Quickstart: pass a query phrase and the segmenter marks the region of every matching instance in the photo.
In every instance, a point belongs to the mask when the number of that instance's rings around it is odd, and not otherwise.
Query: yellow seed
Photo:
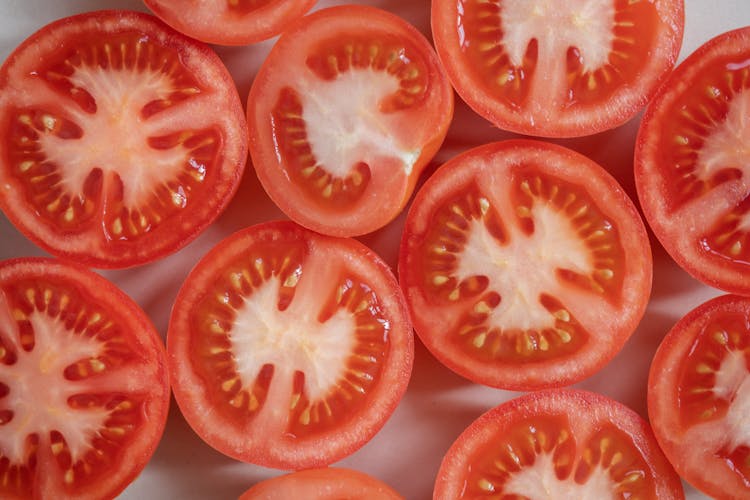
[[[490,482],[486,479],[483,478],[478,481],[477,486],[483,491],[490,492],[494,492],[495,490],[495,486]]]
[[[73,469],[69,469],[65,472],[64,476],[64,480],[66,484],[72,484],[74,481],[74,473]]]
[[[101,360],[97,359],[90,359],[89,364],[92,370],[96,373],[100,373],[105,370],[106,366]]]
[[[562,309],[555,311],[554,315],[554,317],[564,322],[569,322],[571,318],[569,313],[566,309]]]
[[[490,205],[489,201],[485,198],[481,197],[483,198],[479,198],[479,205],[482,215],[486,215],[489,210],[490,206]]]
[[[70,206],[65,212],[63,216],[65,220],[65,221],[70,222],[74,219],[74,210],[72,206]]]
[[[572,338],[569,332],[566,331],[561,329],[557,329],[555,330],[558,335],[560,339],[563,343],[568,343],[570,342]]]
[[[258,409],[260,405],[258,400],[256,396],[255,395],[251,393],[249,397],[248,406],[249,411],[254,411]]]
[[[118,217],[119,218],[115,219],[112,225],[112,232],[116,235],[121,235],[123,230],[122,220]]]
[[[598,275],[602,277],[603,279],[607,279],[608,280],[614,277],[614,273],[613,270],[609,269],[600,269],[596,271]]]
[[[681,146],[687,146],[689,143],[689,138],[682,135],[676,135],[674,139],[675,143]]]
[[[710,366],[704,363],[699,363],[696,368],[697,373],[702,374],[709,374],[713,372],[713,371]]]
[[[333,186],[331,183],[328,183],[322,191],[321,195],[325,198],[329,198],[332,196]]]
[[[433,284],[439,286],[444,284],[448,282],[449,280],[450,279],[446,276],[442,275],[437,275],[433,277]]]
[[[623,453],[618,451],[614,453],[611,459],[610,464],[613,466],[621,462],[623,458]]]
[[[304,425],[308,425],[310,422],[310,407],[308,407],[300,414],[299,421],[300,423]]]
[[[19,165],[19,169],[23,172],[27,172],[34,164],[34,162],[30,160],[24,160],[26,161],[22,161]]]
[[[50,115],[44,115],[42,118],[42,123],[46,130],[50,131],[54,129],[57,122],[55,118]]]
[[[221,384],[221,387],[223,391],[228,392],[235,386],[235,384],[238,380],[238,378],[234,377],[236,378],[229,379],[225,381]]]
[[[291,273],[285,280],[283,286],[286,287],[294,287],[298,284],[300,276],[298,273]]]
[[[474,337],[472,344],[477,348],[482,348],[486,342],[487,334],[486,332],[483,332]]]
[[[544,351],[548,351],[549,349],[549,343],[546,337],[542,334],[540,334],[539,339],[539,346],[540,350]]]
[[[460,292],[458,288],[454,289],[453,289],[448,296],[448,299],[452,301],[457,301],[460,297]]]
[[[517,215],[522,218],[527,218],[531,217],[531,211],[529,207],[521,205],[523,206],[517,206],[516,211]]]
[[[731,255],[735,256],[739,255],[742,249],[742,245],[740,241],[738,240],[730,247],[729,252]]]
[[[59,455],[64,449],[64,444],[61,442],[56,442],[51,444],[51,451],[52,451],[54,455]]]
[[[296,393],[292,395],[292,398],[290,402],[290,409],[292,410],[296,407],[299,402],[301,398],[301,394],[300,393]]]
[[[487,303],[483,301],[479,301],[481,302],[476,303],[474,307],[474,312],[480,314],[486,314],[492,311],[491,310],[491,309]]]
[[[718,332],[714,332],[713,337],[714,340],[721,345],[726,345],[728,342],[728,335],[726,331],[716,331]]]

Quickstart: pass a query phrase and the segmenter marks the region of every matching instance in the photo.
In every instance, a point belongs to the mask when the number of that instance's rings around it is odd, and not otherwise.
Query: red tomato
[[[211,446],[232,457],[270,467],[293,469],[324,466],[353,452],[369,440],[386,421],[405,392],[412,366],[413,342],[411,326],[395,277],[377,255],[356,240],[331,238],[308,231],[291,222],[271,222],[248,228],[224,240],[196,266],[179,292],[171,318],[167,342],[175,397],[190,426]]]
[[[595,372],[616,354],[636,328],[645,310],[652,282],[652,260],[646,231],[635,207],[613,177],[590,159],[560,146],[526,139],[489,144],[464,153],[440,167],[418,192],[407,217],[399,260],[400,280],[414,320],[416,331],[429,350],[448,367],[475,382],[517,391],[571,384]]]
[[[279,34],[290,21],[302,16],[315,4],[317,0],[144,0],[146,6],[165,22],[182,33],[205,42],[223,45],[244,45],[264,40]]]
[[[453,115],[453,92],[428,41],[413,27],[395,15],[370,7],[352,5],[320,10],[290,26],[270,52],[252,86],[248,101],[248,122],[250,126],[250,151],[257,175],[270,197],[290,218],[315,231],[336,236],[350,236],[368,233],[385,225],[402,210],[422,170],[441,145]]]
[[[640,128],[635,151],[635,177],[639,198],[647,220],[661,243],[678,264],[696,278],[711,286],[742,295],[750,295],[750,151],[747,147],[750,129],[747,119],[750,107],[750,27],[720,35],[699,48],[678,67],[647,109]]]
[[[239,500],[286,500],[293,499],[316,500],[354,500],[358,499],[369,500],[403,500],[403,497],[383,482],[356,470],[337,468],[321,468],[304,470],[262,481],[251,488],[241,495]]]
[[[648,101],[675,63],[681,46],[684,21],[683,0],[635,1],[625,0],[582,2],[578,0],[433,0],[432,5],[432,28],[438,54],[456,90],[471,108],[500,128],[524,134],[552,137],[567,137],[588,135],[615,127],[633,117]]]
[[[553,390],[532,393],[507,402],[483,414],[462,433],[448,451],[438,472],[433,499],[438,500],[493,498],[514,499],[529,498],[602,499],[606,498],[655,499],[683,499],[684,495],[679,478],[661,451],[648,424],[634,412],[620,403],[600,395],[583,391]]]
[[[164,429],[169,401],[166,355],[161,339],[142,310],[120,290],[100,276],[84,268],[46,258],[6,260],[0,266],[0,496],[6,499],[37,498],[66,498],[89,499],[113,498],[138,475],[155,450]]]
[[[679,474],[692,485],[715,498],[726,499],[750,498],[750,428],[747,423],[750,401],[750,298],[728,295],[710,300],[690,312],[678,322],[666,336],[657,351],[650,370],[648,386],[648,412],[658,441]]]
[[[177,33],[149,15],[123,11],[101,11],[65,18],[46,26],[22,43],[9,57],[0,70],[0,208],[25,235],[51,253],[97,267],[126,267],[153,260],[184,246],[213,221],[235,192],[246,161],[246,123],[233,81],[218,57],[206,47]]]

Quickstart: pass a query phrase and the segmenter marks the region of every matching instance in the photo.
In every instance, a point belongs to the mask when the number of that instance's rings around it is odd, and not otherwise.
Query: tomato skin
[[[739,343],[744,344],[744,355],[747,360],[747,346],[750,342],[750,298],[734,295],[722,295],[709,300],[691,310],[674,325],[664,338],[657,350],[650,368],[648,383],[648,413],[657,439],[663,451],[683,479],[705,494],[718,499],[736,499],[747,498],[750,491],[746,468],[743,476],[730,461],[722,444],[743,431],[742,427],[736,427],[730,422],[726,422],[727,408],[720,409],[716,417],[709,417],[704,423],[699,416],[691,414],[688,388],[683,388],[681,383],[688,375],[688,359],[693,356],[699,356],[705,344],[701,344],[701,336],[705,339],[719,329],[728,318],[733,317],[744,326],[744,331],[729,331],[730,336],[736,334],[740,336]],[[732,402],[742,406],[742,395],[738,394]],[[730,352],[729,346],[719,346],[719,351],[724,354]],[[745,376],[743,385],[747,385],[747,373],[749,369],[745,360]],[[716,375],[712,373],[707,376],[715,380]],[[740,350],[740,345],[733,348]]]
[[[34,257],[12,259],[0,262],[0,308],[8,306],[4,288],[20,281],[52,282],[91,298],[95,297],[97,306],[112,314],[109,320],[118,322],[117,327],[127,329],[127,336],[124,340],[130,343],[128,348],[146,358],[147,367],[140,366],[143,373],[120,371],[119,377],[133,377],[126,383],[132,387],[140,387],[147,395],[141,408],[143,425],[136,430],[137,434],[124,449],[118,450],[106,472],[99,475],[97,480],[71,486],[62,484],[62,473],[51,451],[39,449],[37,460],[38,476],[33,490],[19,497],[39,499],[58,498],[102,499],[115,498],[139,475],[156,450],[166,425],[170,399],[170,391],[165,347],[150,319],[134,301],[112,283],[83,266],[50,258]],[[5,311],[0,311],[0,337],[5,345],[4,331],[11,332],[10,323],[3,323]],[[49,443],[49,438],[42,438],[42,443]],[[138,379],[147,377],[148,381]],[[17,498],[11,494],[9,498]]]
[[[653,264],[646,229],[635,206],[614,178],[602,168],[584,156],[560,146],[533,140],[511,140],[484,145],[458,155],[440,167],[417,193],[408,214],[401,243],[398,268],[400,282],[410,308],[416,332],[425,345],[438,360],[453,371],[477,383],[510,390],[524,391],[559,387],[580,381],[602,368],[620,349],[637,327],[645,311],[650,294],[653,271]],[[603,323],[585,328],[608,333],[592,339],[575,351],[553,358],[530,360],[515,359],[507,361],[483,358],[457,347],[460,336],[449,327],[458,309],[462,315],[466,311],[457,308],[425,284],[427,272],[423,263],[427,247],[436,241],[428,237],[443,208],[473,186],[480,186],[495,199],[510,196],[492,189],[505,189],[505,182],[510,183],[516,169],[520,169],[525,163],[544,165],[548,172],[571,184],[583,187],[584,194],[605,213],[604,218],[621,225],[619,238],[624,246],[623,280],[617,307],[617,322],[611,311],[600,318]],[[508,233],[507,228],[516,224],[516,215],[509,202],[495,213],[502,220],[503,232]],[[542,259],[535,257],[516,271],[524,274],[528,268],[543,264]],[[510,279],[522,285],[532,278],[520,274]],[[513,237],[507,239],[502,246],[511,246]],[[605,198],[607,202],[606,208],[597,204]],[[454,270],[446,271],[446,277],[458,272]],[[564,294],[558,297],[563,304],[566,300]],[[486,273],[493,276],[494,268]]]
[[[385,226],[400,213],[410,197],[421,173],[442,145],[453,115],[454,103],[453,91],[430,44],[418,30],[394,14],[372,7],[361,5],[342,5],[319,10],[289,25],[270,52],[252,85],[247,102],[247,115],[250,131],[249,149],[255,172],[269,197],[291,219],[307,228],[326,235],[346,237],[364,235]],[[353,110],[344,117],[352,123],[331,123],[342,130],[352,126],[368,127],[368,131],[355,133],[360,156],[354,159],[369,164],[369,183],[353,202],[345,203],[328,200],[306,189],[316,184],[312,181],[302,182],[291,172],[297,153],[284,156],[279,137],[283,128],[282,120],[274,115],[274,106],[285,86],[303,94],[316,92],[302,86],[336,81],[338,77],[323,77],[310,68],[310,60],[332,40],[349,42],[349,38],[361,38],[363,43],[386,41],[404,45],[403,61],[415,60],[421,65],[419,77],[424,81],[424,96],[415,104],[394,110],[388,110],[392,97],[365,103],[374,109]],[[400,163],[402,159],[371,145],[371,139],[384,131],[388,132],[384,137],[403,153],[407,153],[412,164],[406,167]],[[341,136],[341,130],[331,130],[326,139],[333,144],[346,144],[351,138]],[[309,131],[327,124],[305,123],[309,140]],[[349,119],[357,112],[365,118]],[[345,54],[345,47],[338,47],[337,53]],[[378,67],[376,74],[382,74],[386,69]],[[338,170],[349,165],[332,165]],[[355,94],[354,88],[341,91]],[[340,64],[356,66],[350,61]],[[312,148],[313,158],[318,153]]]
[[[611,425],[625,434],[646,465],[646,472],[653,481],[656,499],[685,499],[679,478],[660,450],[649,425],[636,413],[625,405],[602,395],[586,391],[567,389],[554,389],[534,392],[520,396],[487,411],[474,421],[461,433],[445,455],[436,479],[433,499],[438,500],[453,500],[464,497],[467,475],[476,463],[476,453],[483,448],[491,447],[494,442],[501,440],[515,427],[538,417],[561,415],[566,417],[570,427],[564,430],[571,434],[576,447],[584,444],[586,439],[597,432],[603,425]],[[572,482],[573,470],[562,476],[568,482]],[[577,450],[574,460],[581,460]],[[551,492],[553,498],[556,492]]]
[[[62,117],[68,119],[62,101],[70,109],[81,108],[81,104],[59,89],[46,90],[61,102],[51,104],[48,95],[36,102],[37,90],[25,86],[46,84],[35,79],[41,72],[40,68],[59,63],[66,51],[75,51],[82,59],[96,57],[86,53],[94,42],[106,44],[110,37],[126,37],[141,33],[139,42],[152,43],[174,55],[188,69],[212,101],[203,107],[214,106],[222,110],[211,125],[221,136],[221,151],[216,154],[217,163],[203,173],[203,189],[193,189],[187,208],[172,214],[163,214],[153,226],[134,241],[104,233],[105,220],[92,224],[90,219],[81,224],[87,227],[64,227],[45,218],[45,205],[35,205],[25,185],[18,180],[17,165],[11,165],[12,148],[16,146],[6,139],[0,143],[0,208],[15,227],[42,249],[56,256],[92,267],[107,269],[132,267],[159,259],[180,249],[196,238],[226,207],[239,186],[247,159],[247,127],[241,103],[231,76],[217,55],[207,45],[188,38],[172,29],[153,16],[138,12],[114,10],[103,10],[74,15],[48,24],[22,42],[3,63],[0,74],[0,129],[7,138],[16,125],[11,122],[20,107],[31,109],[58,106],[54,111],[62,110]],[[117,126],[110,129],[100,127],[93,131],[108,136],[106,147],[111,149],[125,140],[117,136]],[[101,200],[107,197],[102,189],[95,199],[99,216],[113,209]],[[118,171],[111,182],[103,182],[112,190],[118,190],[123,182]],[[77,109],[76,119],[90,119],[92,109]],[[205,121],[193,115],[190,125],[198,127]],[[100,165],[85,165],[90,171],[101,170]],[[175,117],[174,123],[186,124],[185,117]],[[130,157],[134,151],[122,151],[122,158]],[[148,121],[141,117],[129,117],[139,123]],[[139,177],[134,184],[151,182]],[[83,197],[84,193],[76,193],[70,198]],[[156,227],[168,215],[168,222]],[[154,191],[165,186],[152,186]]]
[[[677,186],[682,186],[681,178],[698,177],[695,172],[708,164],[682,164],[676,153],[677,149],[688,144],[677,144],[676,137],[667,137],[667,129],[672,133],[682,121],[681,112],[695,114],[693,110],[685,109],[687,104],[712,108],[714,103],[705,95],[696,96],[696,89],[732,78],[736,82],[738,77],[718,65],[738,65],[740,72],[750,54],[750,28],[740,28],[716,36],[690,54],[673,72],[646,109],[638,133],[635,146],[634,169],[637,192],[646,220],[661,244],[676,263],[694,278],[709,286],[734,294],[750,295],[750,266],[747,261],[747,245],[743,245],[740,256],[735,259],[723,252],[719,255],[705,239],[715,223],[713,208],[723,200],[728,200],[720,206],[725,218],[733,208],[746,214],[747,197],[750,192],[747,181],[736,179],[724,182],[714,179],[703,179],[704,183],[713,185],[693,195],[684,195]],[[726,111],[715,112],[711,109],[706,116],[713,124],[701,123],[702,117],[695,118],[697,122],[681,128],[704,129],[704,134],[678,139],[690,141],[691,155],[700,156],[706,132],[721,126],[726,118]],[[718,100],[722,102],[733,98],[738,89],[721,88]],[[732,161],[728,161],[727,169],[736,168]],[[697,205],[680,214],[691,203]],[[706,201],[700,206],[700,197],[705,197]],[[741,130],[734,129],[737,134],[743,134]]]
[[[365,444],[385,423],[406,391],[413,363],[414,349],[410,319],[395,278],[387,265],[371,250],[356,240],[330,237],[314,233],[290,221],[274,221],[256,225],[235,233],[218,244],[193,269],[179,292],[172,311],[167,339],[167,348],[174,395],[179,407],[189,424],[202,439],[222,453],[239,460],[273,468],[292,470],[325,466],[354,452]],[[306,260],[318,254],[317,263],[328,262],[334,263],[316,285],[309,284],[306,292],[297,292],[280,314],[306,306],[309,301],[322,301],[318,306],[323,307],[335,279],[348,270],[364,282],[367,289],[375,292],[380,302],[376,309],[383,312],[388,324],[387,343],[382,359],[382,369],[363,397],[362,403],[328,427],[308,435],[298,436],[290,429],[294,422],[287,420],[282,429],[275,423],[292,410],[261,404],[260,413],[238,416],[227,409],[226,396],[215,397],[217,390],[209,384],[207,370],[198,371],[207,357],[200,351],[201,332],[194,330],[196,323],[204,320],[205,314],[192,312],[208,301],[221,274],[259,247],[270,249],[269,255],[284,255],[288,248],[301,247]],[[274,373],[294,368],[295,358],[277,344],[269,356],[287,356],[288,366],[283,366],[277,358],[266,363],[274,366]],[[293,325],[306,324],[311,331],[320,320],[322,310],[314,315],[295,319]],[[293,389],[281,386],[275,391],[273,378],[266,394],[275,393],[273,401],[279,401],[278,392]],[[259,331],[240,328],[239,338],[253,338]],[[313,280],[319,271],[313,269],[308,272]],[[316,286],[315,297],[310,298],[311,286]],[[301,260],[302,277],[305,273],[305,260]],[[286,333],[270,329],[272,334]],[[267,343],[259,347],[267,350]]]
[[[205,1],[198,2],[186,0],[144,0],[145,4],[152,12],[178,31],[192,37],[207,43],[223,45],[243,45],[259,42],[277,35],[284,29],[284,25],[291,20],[302,16],[315,4],[317,0],[273,0],[258,8],[242,14],[233,12],[229,9],[225,0]]]
[[[281,500],[293,498],[304,498],[310,500],[335,500],[345,498],[359,498],[373,500],[404,500],[402,496],[384,483],[364,473],[352,469],[338,468],[322,468],[320,469],[308,469],[276,477],[260,482],[249,489],[240,496],[240,500]]]

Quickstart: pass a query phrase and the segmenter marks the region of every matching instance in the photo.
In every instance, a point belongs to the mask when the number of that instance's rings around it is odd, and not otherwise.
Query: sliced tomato
[[[662,453],[648,424],[637,414],[617,401],[590,392],[569,390],[551,390],[528,394],[505,403],[483,414],[461,434],[445,455],[437,477],[433,499],[439,500],[477,499],[484,498],[522,499],[545,498],[590,499],[619,498],[642,499],[684,499],[680,479]]]
[[[300,471],[280,476],[260,482],[240,496],[240,500],[287,500],[292,499],[323,500],[361,499],[374,500],[403,500],[404,498],[386,484],[364,473],[352,469],[336,468],[320,468]]]
[[[566,137],[588,135],[615,127],[633,117],[649,100],[675,63],[681,46],[684,23],[683,0],[644,1],[618,0],[605,1],[553,0],[436,0],[432,2],[432,29],[438,54],[457,92],[471,108],[500,128],[533,136]]]
[[[169,386],[165,351],[160,337],[142,310],[120,290],[100,276],[84,268],[46,258],[6,260],[0,264],[0,497],[7,499],[36,498],[71,498],[90,499],[113,498],[139,474],[155,450],[164,429],[169,402]]]
[[[407,216],[399,260],[399,277],[419,336],[428,349],[449,368],[476,382],[505,389],[526,390],[571,384],[595,372],[611,359],[635,330],[645,310],[652,282],[652,260],[646,230],[635,207],[613,177],[592,160],[560,146],[525,139],[488,144],[462,154],[440,167],[419,191]]]
[[[191,37],[209,43],[224,45],[244,45],[265,40],[281,33],[289,22],[304,15],[316,2],[316,0],[143,0],[147,7],[156,15],[175,29]]]
[[[725,295],[708,301],[691,311],[675,325],[663,340],[656,353],[649,373],[648,390],[648,413],[658,441],[679,474],[688,482],[712,497],[723,499],[750,498],[750,430],[747,421],[750,410],[750,298],[733,295]]]
[[[750,295],[750,151],[747,146],[750,135],[750,124],[747,119],[750,105],[750,27],[722,34],[700,47],[679,66],[647,109],[639,131],[635,153],[635,177],[638,194],[646,219],[661,243],[676,262],[694,277],[711,286],[742,295]]]
[[[248,100],[248,122],[250,126],[250,151],[257,175],[272,200],[291,218],[304,226],[325,234],[347,236],[364,234],[384,226],[402,210],[422,170],[441,145],[453,114],[453,92],[428,41],[413,27],[395,15],[370,7],[353,5],[336,7],[318,11],[290,26],[270,52],[252,86]]]
[[[186,245],[220,213],[237,188],[247,157],[245,119],[236,89],[225,67],[210,49],[177,33],[150,15],[123,11],[101,11],[65,18],[46,26],[23,42],[9,57],[0,70],[0,208],[25,235],[51,253],[97,267],[125,267],[153,260]]]
[[[396,279],[379,256],[357,241],[323,236],[305,229],[290,221],[266,223],[243,230],[224,240],[197,265],[180,290],[172,314],[167,341],[175,397],[190,426],[212,447],[237,459],[275,468],[294,469],[325,466],[351,453],[368,441],[387,420],[405,391],[410,375],[413,357],[412,330]]]

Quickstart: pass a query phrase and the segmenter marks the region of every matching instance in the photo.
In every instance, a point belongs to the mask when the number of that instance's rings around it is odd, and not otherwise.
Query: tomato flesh
[[[347,453],[362,433],[371,436],[387,417],[404,391],[411,363],[411,343],[407,320],[395,283],[381,265],[357,261],[375,256],[348,241],[338,242],[312,234],[291,223],[272,223],[252,228],[227,240],[210,254],[195,278],[189,278],[180,295],[170,327],[169,344],[172,355],[176,397],[190,422],[211,445],[238,459],[279,467],[294,468],[326,463]],[[220,416],[222,426],[203,421],[200,406],[209,406]],[[360,425],[353,438],[342,434]],[[235,443],[235,435],[242,435],[243,442]]]
[[[64,495],[99,498],[114,495],[126,486],[142,468],[158,442],[165,422],[169,395],[164,352],[157,334],[142,312],[115,288],[89,272],[48,261],[27,259],[7,262],[0,266],[0,492],[4,498],[52,497]]]

